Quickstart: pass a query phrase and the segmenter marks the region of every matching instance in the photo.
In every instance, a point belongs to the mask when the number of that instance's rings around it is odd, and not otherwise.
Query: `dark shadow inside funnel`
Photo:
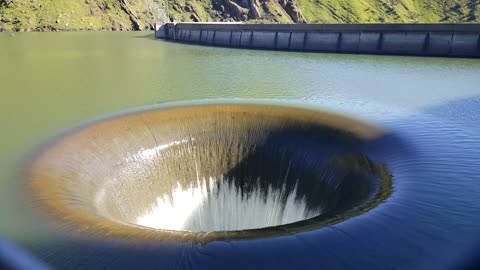
[[[320,212],[321,214],[290,223],[274,224],[261,228],[248,228],[253,229],[268,230],[268,227],[273,227],[285,225],[297,227],[301,231],[301,227],[315,223],[320,224],[347,212],[364,207],[379,194],[382,179],[383,167],[374,163],[367,157],[361,154],[367,142],[345,131],[324,126],[308,126],[296,126],[270,131],[264,142],[252,146],[252,151],[230,170],[223,175],[223,180],[234,186],[244,200],[260,192],[265,203],[273,191],[278,191],[281,197],[279,202],[285,208],[290,197],[294,196],[296,201],[304,200],[307,212]],[[192,214],[191,219],[197,217],[202,213],[194,213],[203,207],[199,206]],[[242,219],[242,213],[232,213]],[[221,185],[226,183],[217,183],[217,192]],[[209,203],[207,198],[203,203]],[[194,220],[187,220],[188,224]],[[237,152],[232,148],[232,153]]]
[[[181,239],[207,242],[222,239],[247,239],[267,237],[301,232],[340,222],[373,208],[389,196],[391,188],[391,176],[383,165],[376,163],[363,154],[369,152],[373,140],[382,136],[382,131],[370,125],[332,114],[291,108],[236,105],[214,105],[149,111],[128,115],[97,123],[64,138],[42,154],[32,167],[32,186],[48,207],[71,224],[87,225],[92,232],[99,230],[123,237],[136,237],[146,239]]]

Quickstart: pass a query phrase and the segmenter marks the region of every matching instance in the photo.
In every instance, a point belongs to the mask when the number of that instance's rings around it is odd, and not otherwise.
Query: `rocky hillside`
[[[170,20],[183,21],[242,21],[262,23],[268,22],[281,23],[371,23],[394,22],[438,23],[457,22],[480,22],[480,0],[188,0],[169,0]],[[0,0],[0,30],[31,31],[74,30],[139,30],[150,29],[155,21],[166,17],[166,0]]]

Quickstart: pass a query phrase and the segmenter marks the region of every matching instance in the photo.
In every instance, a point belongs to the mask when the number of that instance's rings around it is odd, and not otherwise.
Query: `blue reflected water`
[[[371,269],[457,269],[468,266],[469,260],[474,260],[480,238],[479,230],[480,218],[480,168],[479,164],[480,138],[479,126],[474,124],[480,119],[480,97],[472,97],[429,108],[417,114],[382,122],[386,129],[390,131],[388,135],[364,147],[363,151],[375,161],[387,164],[394,177],[394,193],[383,204],[368,212],[339,224],[317,230],[284,237],[243,241],[219,241],[207,244],[170,242],[164,243],[142,243],[137,246],[120,241],[106,240],[100,242],[80,240],[52,243],[47,254],[61,254],[61,256],[49,256],[40,251],[42,257],[46,256],[53,265],[62,268],[80,268],[87,264],[89,269],[145,267],[184,269],[246,269],[252,267],[274,269]]]

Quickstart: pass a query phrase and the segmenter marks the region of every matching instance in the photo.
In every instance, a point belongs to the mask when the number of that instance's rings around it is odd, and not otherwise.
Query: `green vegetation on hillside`
[[[0,22],[3,23],[5,28],[15,30],[89,30],[117,30],[140,29],[150,28],[152,23],[155,21],[156,12],[161,5],[160,0],[143,0],[139,1],[125,0],[0,0]]]
[[[349,0],[298,0],[300,6],[307,20],[312,23],[336,23],[340,22],[351,23],[359,22],[364,23],[444,23],[478,22],[480,17],[480,0],[357,0],[353,1]]]
[[[234,21],[286,23],[384,23],[467,23],[480,21],[480,0],[168,0],[170,8],[170,19],[177,21]],[[150,29],[155,21],[166,17],[166,0],[0,0],[0,29],[21,31],[82,30],[131,30]]]

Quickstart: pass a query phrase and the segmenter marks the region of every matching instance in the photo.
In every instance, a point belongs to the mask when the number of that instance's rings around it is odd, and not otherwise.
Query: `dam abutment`
[[[213,23],[169,23],[167,24],[157,24],[155,34],[156,38],[165,38],[172,41],[204,45],[252,49],[339,53],[427,56],[480,58],[480,24],[342,24],[259,24]]]

